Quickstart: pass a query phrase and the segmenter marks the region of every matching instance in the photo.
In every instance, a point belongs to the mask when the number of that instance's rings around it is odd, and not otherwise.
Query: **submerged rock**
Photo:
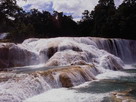
[[[60,84],[59,85],[63,87],[70,87],[81,84],[82,83],[88,81],[95,80],[96,73],[97,74],[99,74],[99,71],[92,65],[93,66],[89,65],[84,65],[82,66],[70,66],[54,69],[56,68],[50,69],[49,69],[46,71],[38,71],[33,73],[34,76],[37,76],[38,74],[44,77],[46,77],[51,78],[52,82],[54,80],[59,81]]]
[[[63,73],[61,73],[59,77],[59,79],[62,85],[62,87],[67,87],[68,88],[73,86],[72,82],[70,78],[67,74]]]
[[[4,44],[0,44],[0,66],[1,70],[7,67],[25,66],[26,67],[11,68],[12,71],[0,73],[0,101],[4,101],[4,100],[8,101],[12,100],[16,102],[19,102],[23,100],[46,91],[53,88],[67,87],[67,88],[81,84],[88,81],[96,80],[95,76],[108,70],[118,70],[123,69],[123,61],[127,61],[125,57],[129,56],[132,49],[126,49],[122,46],[122,42],[129,46],[129,41],[123,40],[111,40],[106,39],[103,43],[103,39],[87,38],[52,38],[50,39],[29,39],[25,41],[21,44],[10,44],[8,43]],[[38,66],[33,67],[28,65],[38,65],[43,63],[43,66],[39,68]],[[124,55],[128,53],[128,56]],[[133,91],[129,92],[133,94]],[[131,56],[128,58],[131,59]],[[117,48],[113,50],[113,48]],[[119,55],[117,56],[114,55]]]
[[[129,90],[117,92],[114,92],[111,94],[111,98],[116,102],[136,102],[136,100],[133,96],[132,94],[133,94],[136,93],[135,90],[136,92],[136,90],[131,89],[127,89]],[[133,92],[134,92],[135,93],[133,93]]]
[[[0,72],[0,93],[0,101],[5,102],[4,100],[8,101],[11,100],[14,102],[20,102],[28,98],[46,91],[52,89],[52,88],[69,87],[75,86],[83,83],[87,81],[95,80],[95,75],[99,73],[97,69],[95,67],[87,65],[83,65],[85,66],[69,66],[65,67],[57,68],[54,67],[53,69],[43,70],[42,71],[37,69],[37,71],[33,71],[28,73],[22,73],[22,72],[17,74],[15,71],[9,72]]]

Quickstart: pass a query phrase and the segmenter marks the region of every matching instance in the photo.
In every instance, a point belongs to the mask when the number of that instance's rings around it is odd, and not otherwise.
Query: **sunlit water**
[[[23,102],[21,101],[30,102],[115,102],[117,97],[116,93],[124,91],[129,94],[127,97],[130,99],[135,98],[136,74],[135,65],[132,66],[128,65],[124,67],[124,63],[130,64],[136,62],[136,42],[128,40],[120,39],[87,38],[82,37],[80,38],[63,38],[59,38],[43,39],[29,39],[25,40],[22,44],[15,44],[1,43],[0,46],[0,63],[2,63],[4,70],[0,72],[0,102]],[[62,88],[64,87],[72,87],[70,88]],[[126,96],[122,97],[126,100],[126,97]]]
[[[127,68],[121,71],[117,71],[113,72],[113,71],[98,75],[99,76],[95,76],[99,79],[98,80],[90,82],[87,82],[78,86],[77,86],[70,88],[64,88],[52,89],[46,92],[33,97],[26,100],[23,102],[118,102],[112,98],[112,93],[115,92],[119,92],[131,90],[133,91],[129,93],[129,97],[134,99],[136,102],[136,70],[134,67],[130,66],[128,66],[132,68],[130,69]]]

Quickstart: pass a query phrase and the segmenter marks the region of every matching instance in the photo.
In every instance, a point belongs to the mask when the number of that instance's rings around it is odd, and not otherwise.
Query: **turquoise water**
[[[121,76],[115,79],[105,79],[98,81],[95,82],[95,81],[89,84],[88,87],[82,88],[77,90],[80,92],[99,93],[105,93],[110,92],[115,90],[119,91],[124,90],[130,88],[136,88],[136,69],[126,69],[128,70],[123,70],[123,72],[126,72],[133,75],[129,76]]]
[[[78,91],[79,93],[83,93],[98,94],[98,95],[101,94],[107,93],[118,92],[122,92],[126,91],[128,92],[126,96],[130,96],[129,97],[134,99],[135,101],[136,102],[136,69],[127,69],[120,71],[123,72],[127,75],[123,76],[120,75],[119,77],[118,77],[110,79],[104,79],[97,81],[92,82],[87,85],[86,87],[82,87],[74,89],[73,87],[73,89]],[[100,102],[117,102],[113,100],[112,100],[110,96],[109,97],[107,96],[102,98],[104,99]],[[117,72],[113,72],[113,74],[115,73]]]
[[[113,93],[117,93],[124,92],[125,94],[122,99],[126,100],[126,97],[130,100],[126,102],[136,102],[136,69],[125,69],[121,71],[113,71],[105,73],[98,77],[97,76],[98,80],[85,83],[81,85],[75,87],[69,88],[63,88],[53,89],[39,95],[38,95],[26,100],[25,102],[39,102],[39,98],[41,102],[123,102],[121,101],[117,101],[116,98],[114,100],[112,92]],[[133,100],[133,101],[131,100],[132,98]]]

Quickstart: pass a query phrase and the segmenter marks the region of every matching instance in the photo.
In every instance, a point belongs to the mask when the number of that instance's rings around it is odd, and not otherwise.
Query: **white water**
[[[0,40],[2,40],[6,38],[8,34],[9,33],[0,33]]]
[[[84,93],[80,93],[74,90],[70,90],[65,88],[61,88],[59,89],[53,89],[49,91],[47,91],[47,92],[34,97],[24,101],[25,102],[100,102],[102,101],[104,96],[108,96],[107,92],[106,94],[96,94]]]
[[[70,83],[74,86],[81,84],[87,81],[91,81],[95,79],[95,78],[100,79],[106,78],[119,77],[119,75],[126,75],[126,73],[120,72],[114,73],[110,70],[118,70],[123,69],[124,65],[123,60],[126,64],[126,62],[132,63],[136,60],[135,57],[135,41],[124,40],[120,39],[116,39],[108,40],[110,39],[86,38],[53,38],[49,39],[29,39],[25,40],[22,44],[1,44],[0,51],[5,48],[9,49],[7,59],[10,68],[10,64],[13,66],[24,66],[16,68],[15,72],[11,73],[0,73],[0,78],[9,79],[0,83],[0,101],[11,102],[19,102],[33,96],[38,94],[43,93],[43,94],[34,98],[30,99],[30,102],[39,102],[38,99],[41,98],[40,102],[64,102],[64,100],[68,102],[87,102],[92,99],[93,100],[89,102],[99,102],[105,96],[110,94],[99,94],[98,98],[96,94],[91,94],[78,93],[74,90],[70,90],[59,87],[65,86],[65,84],[61,81],[60,77],[65,78]],[[82,68],[72,69],[70,66],[72,65],[77,65]],[[4,57],[0,55],[0,61]],[[48,72],[44,73],[45,70],[51,70]],[[37,70],[42,70],[39,72],[34,73]],[[49,66],[58,66],[58,67],[51,67]],[[69,66],[68,68],[62,66]],[[34,66],[28,66],[32,64]],[[61,88],[59,89],[53,89],[55,88]],[[58,68],[61,65],[60,69]],[[99,74],[104,73],[106,74]],[[28,101],[29,102],[29,98]]]
[[[9,72],[8,74],[10,77],[10,79],[9,80],[5,82],[1,82],[0,85],[0,102],[20,102],[22,100],[35,95],[40,94],[40,93],[48,90],[52,88],[52,86],[51,88],[49,84],[48,86],[48,83],[41,77],[37,78],[39,77],[35,78],[34,76],[24,74],[24,75],[22,74],[18,75],[12,74],[11,76]]]
[[[9,50],[9,52],[7,52],[8,57],[7,60],[9,67],[16,66],[22,66],[31,65],[44,64],[47,66],[55,66],[70,65],[84,63],[93,63],[101,66],[100,63],[102,63],[103,60],[107,59],[107,57],[116,61],[117,61],[118,65],[122,63],[120,59],[114,56],[117,56],[121,58],[125,63],[132,63],[136,61],[135,56],[136,50],[135,52],[136,47],[136,45],[135,47],[136,42],[131,40],[115,39],[92,38],[58,38],[42,39],[32,38],[26,40],[21,44],[16,44],[18,45],[12,44],[6,44],[1,45],[0,49],[8,48]],[[0,58],[1,60],[1,56]]]
[[[102,61],[108,58],[107,57],[111,60],[113,60],[117,61],[117,64],[121,64],[122,66],[122,63],[120,59],[103,50],[100,50],[96,42],[88,38],[52,38],[50,39],[31,39],[25,40],[21,45],[17,45],[23,47],[29,51],[30,51],[38,55],[38,58],[36,58],[40,60],[39,64],[40,63],[45,63],[47,67],[48,66],[57,66],[70,65],[84,63],[93,63],[102,66],[103,63],[106,63]],[[112,67],[114,66],[109,65]],[[107,66],[109,66],[108,64]]]
[[[88,90],[91,85],[92,85],[92,87],[94,82],[98,82],[103,79],[117,79],[115,78],[120,79],[118,78],[123,77],[136,76],[136,74],[129,73],[118,71],[110,71],[102,74],[100,74],[96,76],[97,80],[89,82],[84,83],[80,85],[76,86],[71,89],[66,88],[52,89],[48,91],[33,97],[26,99],[28,100],[22,101],[25,102],[40,102],[38,101],[43,102],[113,102],[111,101],[102,101],[106,98],[104,97],[110,97],[111,93],[113,93],[113,91],[110,92],[98,93],[93,92],[89,91],[87,92],[84,90],[80,91],[80,89],[85,88],[85,89],[88,88]],[[134,67],[130,66],[128,66],[132,68]],[[106,89],[102,89],[100,90],[104,90]],[[115,93],[116,91],[116,90],[114,91]],[[97,90],[96,88],[95,90]]]
[[[103,38],[103,39],[96,38],[92,38],[93,41],[97,44],[98,48],[103,49],[121,58],[125,63],[130,63],[128,64],[133,63],[135,63],[136,59],[135,56],[136,58],[136,48],[135,44],[136,46],[136,41],[134,40],[117,39],[107,39]]]
[[[80,71],[85,74],[83,75],[79,73],[81,72],[77,70],[73,70],[73,71],[69,69],[67,71],[65,68],[61,70],[60,69],[52,70],[51,73],[45,70],[39,71],[40,72],[22,73],[18,73],[18,74],[11,72],[1,72],[0,75],[0,79],[4,81],[0,82],[0,102],[19,102],[23,100],[33,96],[54,88],[59,88],[65,85],[65,84],[61,82],[60,77],[60,76],[65,75],[67,75],[70,80],[71,80],[72,86],[75,86],[83,83],[87,81],[93,80],[95,76],[95,72],[97,75],[97,73],[96,69],[88,68],[88,66],[84,66],[82,67],[83,71]],[[29,71],[31,68],[27,70]],[[64,79],[63,81],[65,81]],[[44,74],[45,73],[47,74]]]

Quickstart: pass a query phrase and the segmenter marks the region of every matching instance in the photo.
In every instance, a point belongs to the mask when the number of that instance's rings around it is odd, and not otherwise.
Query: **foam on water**
[[[38,101],[43,102],[100,102],[104,99],[102,98],[109,95],[107,93],[105,94],[95,94],[83,93],[79,93],[78,91],[66,89],[67,88],[62,88],[58,89],[53,89],[44,93],[28,99],[23,102],[40,102]]]
[[[112,71],[111,72],[110,70],[102,74],[97,75],[96,78],[100,80],[101,79],[112,79],[119,78],[121,76],[133,76],[131,75],[130,74],[125,72],[117,71],[116,72]]]
[[[54,88],[59,88],[63,86],[66,87],[70,87],[81,84],[87,81],[95,79],[95,75],[99,73],[96,68],[91,67],[88,65],[82,67],[78,66],[73,66],[58,68],[50,69],[46,70],[46,67],[44,70],[42,69],[35,71],[33,71],[31,66],[29,70],[29,68],[25,68],[25,70],[27,69],[26,73],[22,67],[21,71],[17,75],[16,70],[20,70],[17,67],[15,71],[9,72],[1,72],[0,75],[0,96],[0,101],[2,101],[3,102],[4,100],[8,102],[8,101],[12,100],[14,102],[19,102],[23,100],[46,91],[51,89]],[[30,70],[32,71],[29,71]]]
[[[73,87],[73,89],[60,88],[58,89],[52,89],[46,92],[41,94],[28,99],[23,102],[40,102],[38,101],[43,102],[103,102],[104,98],[106,97],[110,97],[110,94],[112,94],[108,92],[106,93],[98,93],[88,92],[90,93],[84,92],[80,92],[77,90],[75,89],[78,89],[90,86],[94,81],[91,81],[92,82],[87,82],[78,86]],[[99,80],[97,80],[94,82],[100,82],[98,81],[104,79],[120,78],[118,77],[122,76],[130,76],[132,75],[127,73],[121,72],[116,72],[110,71],[112,72],[101,74],[96,76]]]
[[[43,102],[113,102],[112,99],[110,99],[112,92],[116,92],[118,88],[112,89],[114,90],[108,89],[111,91],[104,91],[103,93],[99,92],[98,93],[96,92],[87,91],[87,92],[85,91],[87,89],[90,90],[89,88],[91,88],[90,86],[93,85],[92,89],[93,88],[95,84],[94,84],[96,81],[96,87],[94,88],[99,88],[100,85],[97,86],[97,84],[100,84],[107,85],[103,83],[99,83],[100,80],[111,79],[109,80],[114,79],[120,79],[120,77],[132,77],[136,75],[136,74],[128,73],[121,71],[111,71],[101,74],[96,75],[96,77],[98,80],[87,82],[77,86],[72,87],[71,89],[63,88],[56,89],[52,89],[48,91],[33,97],[27,99],[23,102],[40,102],[38,101]],[[107,86],[107,89],[109,87],[111,86]],[[82,91],[80,91],[78,90],[82,89]],[[106,86],[104,87],[102,88],[106,88]],[[100,90],[104,90],[106,89],[102,89]],[[86,89],[84,90],[84,87]],[[119,87],[121,87],[120,85]],[[94,89],[96,90],[98,89]]]
[[[52,38],[50,39],[30,39],[26,40],[21,44],[24,46],[26,46],[26,48],[30,48],[30,50],[36,51],[40,55],[42,56],[41,60],[44,60],[41,62],[51,62],[49,63],[56,61],[57,64],[58,62],[58,65],[69,65],[80,60],[85,61],[87,63],[92,62],[102,61],[98,59],[103,59],[100,57],[106,56],[110,56],[116,59],[118,59],[114,56],[113,56],[107,52],[103,50],[100,50],[95,42],[89,38]],[[67,61],[69,60],[72,60],[72,62]],[[76,55],[77,57],[76,59],[75,57]],[[69,57],[70,55],[71,57]],[[73,55],[74,57],[72,57]],[[97,62],[99,63],[101,62]]]
[[[10,67],[17,66],[23,66],[41,64],[46,64],[46,66],[56,66],[69,65],[78,64],[82,62],[87,63],[93,63],[100,66],[106,67],[106,69],[113,69],[113,63],[111,63],[111,60],[115,60],[117,64],[122,66],[121,58],[123,61],[127,61],[127,57],[129,61],[135,61],[135,49],[134,51],[135,45],[135,41],[124,40],[120,39],[112,39],[92,38],[86,37],[76,38],[62,37],[58,37],[60,38],[41,39],[33,38],[25,40],[22,44],[11,44],[10,46],[7,44],[3,46],[0,47],[3,52],[4,47],[5,48],[9,49],[9,50],[6,55],[8,55],[6,60],[8,66]],[[127,47],[126,49],[123,45],[123,42]]]
[[[99,74],[95,77],[99,80],[106,79],[113,79],[122,77],[126,77],[135,76],[136,74],[134,74],[126,72],[124,71],[128,69],[128,70],[131,69],[136,69],[134,65],[126,64],[123,66],[123,70],[122,71],[118,71],[106,70],[104,73],[100,74]]]
[[[26,74],[21,74],[17,75],[14,73],[8,73],[8,75],[5,75],[5,73],[1,73],[0,76],[5,78],[5,81],[1,82],[0,85],[0,102],[20,102],[20,101],[32,96],[39,94],[42,92],[46,91],[52,88],[44,79],[45,78],[40,77],[36,77]]]
[[[125,63],[130,63],[128,64],[135,63],[136,59],[135,60],[136,55],[135,51],[136,47],[136,45],[135,47],[136,42],[135,40],[131,40],[119,39],[107,39],[103,38],[103,39],[96,38],[92,38],[93,41],[97,44],[98,48],[103,49],[107,51],[112,54],[113,54],[121,58]]]
[[[22,44],[10,44],[10,46],[7,44],[0,44],[0,50],[4,55],[0,55],[0,65],[4,58],[8,58],[3,60],[6,62],[9,67],[22,66],[26,66],[21,68],[14,68],[13,67],[14,71],[10,73],[0,73],[1,80],[0,85],[0,101],[4,101],[4,100],[8,101],[19,102],[35,95],[39,95],[26,101],[30,102],[39,102],[39,100],[37,99],[42,98],[40,102],[53,102],[67,102],[88,102],[88,100],[95,102],[100,102],[104,96],[108,95],[107,93],[103,94],[95,95],[97,94],[80,93],[74,90],[67,89],[61,88],[62,86],[67,87],[75,86],[83,83],[87,81],[91,81],[97,78],[98,80],[105,79],[109,79],[116,78],[122,76],[129,76],[129,74],[124,72],[119,72],[114,72],[110,70],[118,70],[123,69],[124,65],[123,61],[131,60],[129,62],[135,62],[135,41],[124,40],[120,39],[114,39],[80,38],[71,38],[61,37],[63,38],[39,39],[29,39],[25,40]],[[62,66],[59,68],[51,67],[52,66]],[[37,69],[45,69],[38,72],[34,72],[39,70]],[[60,68],[68,65],[70,67],[64,68]],[[6,54],[4,53],[5,49],[8,50]],[[79,65],[75,67],[71,65]],[[51,89],[53,88],[59,88],[61,89]],[[87,66],[88,67],[84,67],[84,65]],[[126,46],[124,47],[124,43]],[[33,65],[35,66],[28,66]]]

